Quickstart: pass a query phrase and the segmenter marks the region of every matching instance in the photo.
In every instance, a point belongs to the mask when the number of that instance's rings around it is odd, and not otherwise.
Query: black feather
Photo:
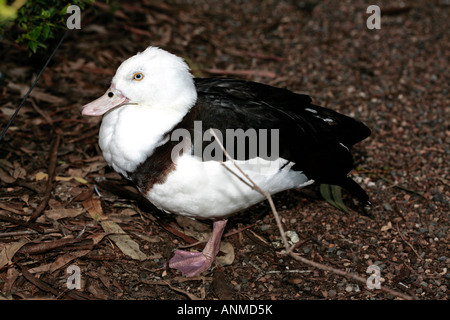
[[[353,158],[348,149],[356,143],[365,139],[370,135],[370,129],[361,122],[332,110],[311,104],[312,100],[308,95],[294,93],[289,90],[249,81],[211,78],[195,79],[198,95],[198,100],[193,110],[196,114],[195,119],[202,121],[203,131],[212,128],[217,129],[224,133],[226,129],[279,129],[280,137],[279,146],[280,157],[296,163],[293,169],[302,171],[307,177],[319,183],[327,183],[340,185],[362,201],[366,202],[368,198],[363,189],[347,176],[353,167]],[[232,155],[235,150],[226,150]],[[226,142],[226,135],[224,134],[224,145]]]

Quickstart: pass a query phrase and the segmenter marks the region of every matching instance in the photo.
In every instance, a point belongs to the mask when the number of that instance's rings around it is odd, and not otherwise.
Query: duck
[[[371,130],[362,122],[330,109],[313,104],[310,96],[285,89],[247,80],[222,78],[198,78],[193,76],[188,65],[183,58],[157,47],[151,46],[122,62],[111,81],[111,85],[102,96],[82,107],[81,115],[102,117],[99,133],[99,146],[108,165],[134,184],[142,195],[157,208],[168,213],[212,222],[212,234],[201,252],[177,250],[169,261],[169,267],[177,270],[187,277],[197,276],[211,268],[219,251],[221,239],[228,220],[234,214],[265,200],[265,195],[250,187],[247,179],[251,179],[259,188],[272,195],[290,189],[298,189],[316,183],[334,184],[342,187],[363,204],[370,204],[369,197],[362,187],[348,175],[355,165],[349,148],[370,136]]]

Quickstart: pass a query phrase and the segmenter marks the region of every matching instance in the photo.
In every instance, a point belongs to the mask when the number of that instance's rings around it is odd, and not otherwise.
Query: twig
[[[245,230],[244,232],[246,235],[248,237],[260,246],[268,248],[270,250],[276,251],[274,250],[276,249],[272,246],[265,240],[260,236],[251,230]]]
[[[167,286],[172,290],[180,293],[186,295],[189,299],[194,300],[202,300],[202,298],[200,298],[193,294],[184,290],[174,287],[167,281],[151,281],[141,280],[141,284],[142,283],[149,285],[162,285]]]
[[[283,61],[283,58],[278,56],[272,55],[267,55],[253,52],[247,51],[238,51],[241,55],[244,54],[257,59],[270,60],[279,62]]]
[[[90,250],[93,246],[93,242],[91,239],[69,238],[68,239],[62,238],[64,239],[59,239],[51,241],[43,241],[36,243],[29,243],[20,248],[19,252],[26,254],[38,254],[57,249],[61,249],[63,248],[69,250],[73,250],[75,246],[78,250],[83,249],[87,246]]]
[[[28,221],[28,222],[18,218],[14,218],[11,214],[2,210],[0,210],[0,220],[6,221],[20,226],[30,228],[39,233],[43,233],[43,228],[39,225]]]
[[[276,76],[277,75],[273,72],[264,70],[235,70],[217,69],[214,68],[210,69],[206,69],[202,70],[210,74],[217,75],[239,76],[247,77],[252,76],[257,76],[269,78],[275,78]]]
[[[272,55],[260,54],[262,53],[247,51],[231,49],[232,48],[228,49],[224,50],[231,55],[242,57],[244,55],[254,58],[259,59],[266,60],[270,60],[274,61],[279,62],[283,61],[283,58],[278,56]]]
[[[31,99],[30,101],[32,106],[35,110],[37,112],[42,116],[47,123],[47,124],[51,125],[53,124],[53,120],[51,118],[48,114],[38,107],[34,100],[35,99]]]
[[[65,293],[65,291],[61,293],[56,289],[45,282],[37,278],[30,273],[26,268],[22,268],[22,273],[23,275],[28,281],[32,283],[37,287],[42,290],[50,293],[58,297]],[[82,294],[75,291],[68,291],[67,294],[70,298],[77,300],[81,300],[90,299],[90,298],[85,296]]]
[[[402,235],[400,231],[398,223],[396,225],[398,233],[401,238],[412,250],[416,255],[419,260],[423,260],[422,258],[412,245],[412,244],[407,241]]]
[[[59,146],[61,138],[60,134],[56,132],[56,136],[52,144],[49,156],[48,177],[46,188],[44,193],[44,197],[40,204],[36,208],[30,217],[30,221],[36,220],[45,208],[50,198],[52,187],[53,189],[53,181],[55,176],[57,160],[57,153]]]
[[[386,182],[392,185],[392,187],[395,187],[404,191],[405,191],[418,195],[423,198],[426,199],[426,197],[420,192],[401,186],[394,182],[382,176],[380,176],[381,179]]]
[[[229,237],[235,234],[237,234],[242,232],[250,228],[254,227],[257,223],[254,223],[245,227],[240,228],[233,231],[228,232],[223,235],[223,238]]]
[[[66,141],[66,142],[68,145],[79,141],[85,140],[85,139],[93,137],[97,135],[98,133],[98,129],[94,130],[96,131],[92,131],[87,133],[83,135],[77,135],[76,137]]]
[[[39,232],[34,230],[25,230],[21,231],[5,232],[1,232],[0,234],[0,238],[10,237],[21,236],[31,235],[35,234],[39,234]],[[59,232],[58,231],[60,230],[54,229],[47,229],[42,232],[44,234]]]
[[[281,221],[270,194],[261,189],[247,174],[245,174],[227,152],[220,141],[217,136],[211,128],[210,130],[211,134],[213,135],[223,151],[225,155],[243,175],[247,178],[257,191],[266,197],[269,202],[271,208],[279,229],[287,254],[296,260],[321,270],[330,272],[356,281],[362,283],[366,286],[367,279],[355,274],[350,273],[325,265],[307,259],[292,251],[291,247],[289,247]],[[408,300],[412,300],[413,297],[388,288],[381,285],[380,290],[390,294],[397,297]],[[224,166],[226,165],[222,163]]]
[[[22,216],[23,215],[23,211],[18,210],[12,207],[5,203],[0,203],[0,209],[4,209],[1,211],[5,210],[10,212],[14,214]]]
[[[273,213],[278,227],[281,233],[281,236],[287,252],[289,251],[289,247],[287,239],[285,235],[284,229],[282,225],[281,220],[277,212],[270,193],[263,190],[243,171],[237,164],[234,160],[228,153],[219,139],[212,129],[210,129],[211,134],[213,135],[226,156],[233,164],[248,180],[252,184],[253,188],[264,196],[265,196],[268,201]],[[225,163],[222,162],[222,165],[226,167]]]
[[[203,248],[199,245],[203,243],[203,241],[197,241],[197,239],[195,239],[187,235],[183,232],[173,227],[169,224],[154,216],[152,216],[152,220],[158,224],[167,231],[176,236],[182,239],[186,242],[189,243],[189,247],[196,247],[201,249]]]

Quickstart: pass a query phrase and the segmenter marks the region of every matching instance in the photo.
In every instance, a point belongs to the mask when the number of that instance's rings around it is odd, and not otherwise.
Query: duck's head
[[[122,63],[117,70],[110,87],[103,96],[83,106],[82,115],[100,116],[115,108],[128,105],[138,105],[144,108],[164,108],[168,110],[186,112],[196,101],[197,95],[193,79],[188,66],[183,59],[161,49],[154,47],[148,47],[146,50],[131,57]]]

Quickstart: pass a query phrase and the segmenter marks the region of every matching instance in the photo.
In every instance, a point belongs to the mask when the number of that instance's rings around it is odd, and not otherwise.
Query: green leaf
[[[50,31],[50,27],[47,23],[45,26],[44,24],[42,31],[42,35],[44,39],[48,39],[49,37]]]
[[[14,21],[11,18],[10,27],[7,29],[8,35],[15,39],[18,44],[23,43],[27,45],[29,53],[32,54],[46,47],[47,40],[55,37],[58,32],[66,28],[65,20],[67,7],[71,4],[78,5],[82,10],[93,3],[93,0],[72,0],[69,2],[61,0],[0,0],[0,37],[4,31],[2,21],[3,7],[8,7],[12,4],[21,3],[21,7],[17,6],[15,9],[16,12]]]
[[[342,197],[341,187],[336,185],[325,184],[321,184],[320,187],[320,192],[323,198],[330,204],[334,207],[338,209],[347,213],[349,212],[347,208],[343,202]]]
[[[36,53],[37,47],[37,42],[35,41],[31,41],[31,39],[28,43],[28,49],[34,53]]]
[[[343,202],[342,195],[342,191],[341,193],[342,188],[339,186],[335,185],[330,185],[332,195],[335,202],[338,208],[347,213],[349,213],[348,209],[347,208]]]
[[[42,26],[37,26],[39,27],[35,27],[31,32],[29,32],[30,39],[35,40],[37,40],[41,34],[42,30]]]

